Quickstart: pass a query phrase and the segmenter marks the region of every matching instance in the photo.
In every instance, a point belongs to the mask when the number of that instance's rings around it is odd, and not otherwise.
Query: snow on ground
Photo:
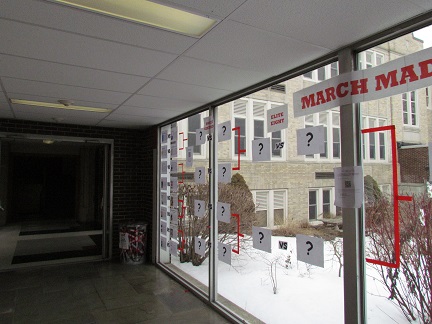
[[[325,264],[324,268],[309,265],[296,259],[296,239],[288,237],[274,237],[272,239],[272,254],[254,249],[250,246],[241,249],[240,255],[232,254],[232,266],[219,261],[218,268],[218,292],[223,296],[266,323],[327,323],[331,324],[344,322],[343,277],[338,277],[339,264],[333,252],[333,248],[330,243],[325,242],[324,253]],[[378,275],[373,268],[367,266],[367,310],[368,324],[403,323],[409,323],[395,304],[387,299],[388,293],[377,280],[372,279]],[[179,268],[204,284],[208,286],[208,259],[200,266],[194,266],[190,263],[179,263],[179,258],[173,258],[172,263]],[[276,276],[277,282],[277,294],[274,294],[269,270],[272,260],[277,260]],[[288,251],[279,250],[278,244],[279,240],[288,242]],[[286,267],[287,256],[290,256],[291,264]]]

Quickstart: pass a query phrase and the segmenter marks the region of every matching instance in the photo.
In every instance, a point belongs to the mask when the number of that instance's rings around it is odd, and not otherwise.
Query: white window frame
[[[329,196],[330,202],[330,213],[336,215],[336,206],[334,205],[335,195],[335,188],[333,187],[324,187],[320,188],[309,188],[308,193],[308,209],[307,207],[308,213],[308,220],[311,221],[322,219],[323,219],[323,199],[324,195],[323,192],[328,190],[329,192],[330,190],[330,198]],[[316,192],[316,209],[317,211],[316,218],[312,219],[310,219],[309,210],[310,205],[309,202],[309,193],[312,191]]]
[[[378,66],[384,63],[384,58],[385,58],[384,54],[374,50],[367,50],[358,54],[358,69],[360,70]],[[367,54],[371,54],[371,60],[369,63],[367,60]]]
[[[389,160],[389,138],[388,131],[383,131],[381,132],[376,132],[372,133],[362,134],[362,153],[364,162],[383,163],[387,163]],[[367,116],[362,116],[362,128],[366,129],[384,126],[388,125],[387,124],[387,120],[381,117]],[[371,148],[371,136],[374,136],[375,156],[374,158],[371,158],[370,152]],[[381,155],[380,144],[380,138],[382,135],[384,138],[384,159]]]
[[[401,94],[402,108],[402,121],[404,126],[413,127],[419,128],[419,112],[418,107],[419,109],[417,91],[414,90],[409,92],[403,93]],[[404,117],[405,113],[404,109],[405,107],[406,105],[408,118],[408,123],[405,123]],[[415,102],[414,103],[415,112],[413,114],[411,102]],[[413,124],[412,120],[412,116],[414,116],[415,120],[415,124]],[[403,97],[406,96],[405,98]]]
[[[285,224],[286,224],[287,220],[287,212],[288,208],[287,203],[287,190],[285,189],[274,189],[270,190],[254,190],[252,191],[254,202],[256,206],[256,208],[260,208],[257,205],[257,201],[256,197],[257,193],[265,193],[267,197],[267,228],[276,228]],[[283,201],[284,199],[283,208],[284,220],[283,224],[277,225],[274,224],[275,194],[275,192],[282,192],[283,194]]]
[[[339,74],[339,71],[338,62],[334,62],[314,70],[310,71],[307,73],[303,74],[303,79],[306,80],[316,82],[318,83],[331,78],[332,76],[332,67],[333,69],[336,65],[336,69],[337,71],[335,76]],[[319,71],[324,71],[324,79],[322,80],[319,79]],[[311,73],[311,76],[307,75]]]
[[[245,119],[246,130],[245,135],[245,144],[246,154],[239,155],[242,160],[252,160],[252,140],[254,140],[254,120],[260,120],[264,121],[264,138],[269,137],[272,144],[272,133],[267,133],[267,110],[268,110],[277,106],[284,105],[284,103],[263,100],[250,98],[242,98],[237,100],[242,100],[246,101],[246,110],[244,116],[240,115],[236,115],[234,111],[234,104],[236,101],[231,102],[231,108],[232,124],[235,128],[235,118]],[[273,156],[271,149],[271,162],[280,161],[286,161],[286,147],[287,143],[286,138],[286,131],[284,128],[281,132],[281,141],[285,143],[284,147],[281,151],[281,156]],[[260,117],[254,116],[253,106],[254,102],[264,104],[264,116]],[[235,149],[237,145],[236,133],[232,133],[232,145],[231,149],[232,153],[232,160],[237,160],[237,154],[235,153]]]
[[[319,119],[320,114],[327,114],[326,118],[327,122],[325,126],[327,133],[327,157],[322,157],[321,154],[315,154],[312,156],[306,155],[304,159],[309,161],[316,160],[332,162],[336,161],[338,163],[341,159],[341,143],[340,122],[340,118],[339,107],[325,112],[316,113],[312,115],[307,116],[306,115],[303,121],[304,123],[304,128],[309,127],[313,127],[323,125]],[[339,157],[334,157],[334,151],[333,129],[339,129]],[[333,124],[333,119],[334,115],[339,115],[339,125]],[[313,122],[307,122],[305,118],[310,118],[310,116],[313,118]]]

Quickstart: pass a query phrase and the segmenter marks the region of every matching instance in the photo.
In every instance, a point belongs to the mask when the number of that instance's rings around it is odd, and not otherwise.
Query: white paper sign
[[[176,158],[178,155],[178,151],[177,142],[174,143],[176,144],[172,144],[171,147],[171,152],[170,150],[171,156],[172,158]]]
[[[167,178],[165,177],[161,177],[161,190],[167,190]]]
[[[186,148],[186,166],[188,167],[192,167],[193,163],[193,151],[194,147],[192,146],[190,146]]]
[[[272,160],[271,159],[271,143],[270,138],[264,138],[260,139],[254,140],[252,142],[252,158],[253,162],[268,161]]]
[[[352,167],[344,167],[334,168],[335,188],[335,205],[339,207],[346,208],[360,208],[363,202],[363,170],[361,166],[354,166]]]
[[[161,204],[165,206],[167,206],[167,193],[163,192],[161,192]]]
[[[178,209],[176,208],[171,208],[170,211],[171,220],[171,224],[178,224]]]
[[[228,264],[231,265],[231,247],[229,244],[225,244],[220,242],[218,242],[218,259],[223,262]]]
[[[324,268],[324,240],[320,238],[307,236],[306,235],[296,234],[297,260],[313,265]]]
[[[324,128],[321,124],[321,126],[312,127],[308,127],[303,129],[297,129],[297,155],[306,155],[318,153],[325,153],[325,140]]]
[[[176,160],[174,160],[170,162],[170,169],[171,173],[177,173],[178,171],[178,165]]]
[[[166,143],[167,143],[168,136],[168,132],[167,130],[163,130],[161,133],[161,142],[165,144]]]
[[[205,167],[196,167],[194,177],[195,183],[200,184],[205,184],[206,182]]]
[[[162,250],[166,251],[167,247],[167,239],[165,237],[161,236],[160,239],[160,246]]]
[[[161,164],[161,174],[167,174],[167,161],[162,161]]]
[[[206,141],[206,133],[203,128],[200,128],[196,130],[196,145],[201,145],[205,143]]]
[[[163,221],[161,221],[160,224],[161,234],[166,236],[167,234],[167,223]]]
[[[178,132],[177,125],[178,124],[175,123],[171,124],[171,141],[177,141],[178,137]]]
[[[271,243],[272,231],[269,229],[258,227],[253,226],[253,248],[261,250],[267,252],[271,253]]]
[[[170,184],[170,188],[171,192],[178,192],[178,178],[176,177],[171,177]]]
[[[230,204],[228,203],[217,202],[217,220],[225,223],[230,223],[231,219],[231,213]]]
[[[167,147],[165,144],[163,147],[162,145],[161,152],[161,157],[162,159],[166,159],[167,157]]]
[[[213,116],[209,116],[204,118],[204,128],[205,134],[213,134],[214,126],[214,121]]]
[[[205,256],[206,248],[206,240],[198,237],[195,237],[194,245],[195,251],[195,253],[203,257]]]
[[[205,201],[199,200],[194,200],[194,215],[201,218],[202,217],[204,217],[206,209],[205,206]]]
[[[129,240],[128,233],[120,232],[119,235],[119,248],[124,250],[128,250],[130,246],[129,244]]]
[[[288,105],[286,104],[284,105],[278,106],[274,108],[267,111],[267,131],[268,133],[281,130],[287,128],[288,126]]]
[[[219,164],[218,165],[218,182],[225,183],[230,183],[231,181],[231,163],[221,163]]]
[[[167,221],[167,209],[165,207],[161,207],[160,210],[160,214],[161,220],[166,221]]]
[[[219,124],[218,125],[218,142],[221,142],[232,139],[231,138],[231,132],[232,134],[231,127],[231,121],[226,121],[226,122]]]
[[[176,241],[170,240],[169,246],[170,248],[170,254],[174,256],[177,256],[178,250],[178,243]]]

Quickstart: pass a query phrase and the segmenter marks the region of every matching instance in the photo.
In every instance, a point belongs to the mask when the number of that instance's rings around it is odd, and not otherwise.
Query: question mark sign
[[[223,254],[224,258],[227,251],[226,247],[224,245],[223,250],[224,250]]]
[[[199,204],[198,202],[198,212],[200,210],[201,206],[200,202]]]
[[[310,146],[310,143],[313,138],[313,134],[310,132],[309,131],[306,135],[306,136],[310,136],[310,138],[308,140],[308,146]]]
[[[226,126],[222,126],[223,132],[223,137],[225,134],[226,130]]]
[[[222,213],[222,217],[225,211],[225,207],[223,206],[221,206],[222,211],[221,215]]]
[[[262,239],[264,238],[264,234],[261,232],[259,232],[260,236],[260,243],[262,243]]]
[[[309,255],[309,250],[310,252],[313,248],[313,246],[312,242],[308,241],[306,243],[307,245],[311,245],[310,246],[308,249],[307,255]]]
[[[201,130],[200,132],[200,141],[202,138],[202,134],[203,134]]]
[[[201,241],[198,241],[199,249],[201,249],[201,243],[202,245]]]
[[[226,171],[226,167],[221,168],[223,169],[223,178],[225,174],[227,170]]]
[[[197,170],[199,171],[199,179],[201,177],[202,171],[201,170]]]
[[[259,153],[260,155],[261,153],[261,152],[263,149],[264,145],[261,143],[259,143],[260,148]]]

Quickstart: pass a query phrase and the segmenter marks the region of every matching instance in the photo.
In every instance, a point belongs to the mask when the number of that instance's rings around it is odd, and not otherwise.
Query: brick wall
[[[428,147],[420,147],[416,148],[404,148],[398,149],[398,160],[400,167],[400,174],[402,183],[423,183],[429,179],[429,172],[428,151]]]
[[[43,135],[79,137],[113,139],[114,143],[113,192],[113,259],[117,259],[119,254],[118,243],[118,233],[119,223],[130,221],[143,221],[148,223],[147,254],[146,260],[151,260],[152,225],[153,187],[153,150],[157,145],[157,133],[155,128],[144,130],[130,130],[114,128],[108,128],[62,124],[58,124],[4,119],[0,119],[0,132],[21,133]]]

